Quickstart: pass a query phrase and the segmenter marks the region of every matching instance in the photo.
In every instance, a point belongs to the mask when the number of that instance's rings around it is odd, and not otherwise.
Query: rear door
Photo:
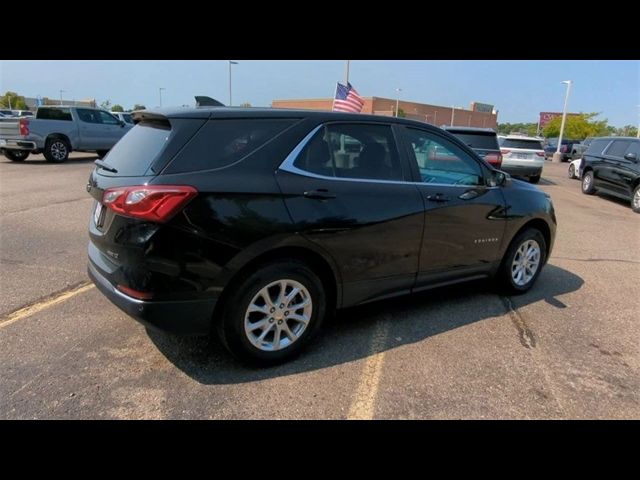
[[[489,172],[480,162],[446,137],[437,133],[417,128],[408,127],[403,129],[404,144],[414,172],[414,177],[425,204],[425,218],[419,270],[416,286],[420,287],[469,276],[486,274],[499,257],[500,247],[504,238],[505,221],[504,216],[504,197],[500,188],[487,186],[486,177]]]
[[[619,193],[629,197],[633,194],[634,181],[640,176],[640,169],[638,163],[624,158],[624,155],[631,153],[636,153],[636,158],[640,158],[640,141],[630,141],[622,157],[617,158],[613,167],[612,177],[612,181],[619,189]]]
[[[83,150],[89,150],[100,149],[102,141],[101,134],[102,125],[98,114],[98,110],[90,109],[77,108],[76,111],[78,118],[78,124],[80,136],[80,143],[75,147],[78,149]]]
[[[97,113],[101,122],[100,137],[100,146],[96,148],[105,149],[109,149],[114,146],[130,128],[123,126],[120,120],[113,115],[105,111],[98,110]]]
[[[626,162],[623,157],[631,143],[631,140],[613,140],[603,153],[603,160],[598,179],[602,187],[609,189],[612,192],[619,194],[625,194],[626,188],[617,172],[618,172],[622,162]]]
[[[424,217],[423,201],[417,187],[411,183],[405,157],[399,154],[395,130],[390,124],[380,123],[335,122],[317,126],[277,170],[277,179],[296,229],[331,255],[341,268],[344,305],[356,304],[392,292],[409,292],[414,284],[417,271]]]

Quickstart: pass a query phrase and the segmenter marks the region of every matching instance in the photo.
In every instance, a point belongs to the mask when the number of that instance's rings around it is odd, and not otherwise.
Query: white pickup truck
[[[71,151],[82,151],[97,152],[98,157],[102,157],[134,126],[120,120],[107,111],[95,108],[70,106],[43,106],[38,108],[35,118],[31,117],[13,118],[0,118],[0,149],[7,158],[13,161],[23,161],[32,153],[42,153],[48,162],[65,162]]]

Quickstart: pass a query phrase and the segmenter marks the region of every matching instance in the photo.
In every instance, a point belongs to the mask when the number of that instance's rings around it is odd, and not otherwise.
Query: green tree
[[[23,96],[19,96],[16,92],[8,91],[2,96],[0,96],[0,106],[17,110],[27,110],[28,108],[25,101]]]
[[[111,111],[116,112],[124,112],[124,109],[121,105],[117,104],[116,104],[111,107]]]
[[[614,131],[615,134],[619,136],[633,137],[637,136],[638,131],[637,127],[636,127],[632,125],[627,125],[621,128],[616,128]]]
[[[102,109],[110,111],[109,110],[111,109],[111,105],[112,105],[109,99],[103,101],[100,105]]]
[[[139,104],[135,104],[132,110],[135,111],[140,110],[144,110],[146,109],[145,105]]]
[[[406,116],[406,114],[402,108],[398,108],[397,116],[403,118],[407,117]]]
[[[240,104],[240,107],[248,108],[252,107],[251,103],[247,102]]]
[[[535,136],[537,133],[537,123],[502,123],[497,125],[499,134],[508,135],[512,133],[518,133],[525,134],[531,136]]]
[[[564,138],[582,140],[587,137],[591,137],[607,135],[609,131],[607,127],[608,120],[594,120],[600,113],[583,113],[578,115],[566,117],[565,127],[563,135]],[[550,138],[559,136],[562,118],[559,116],[550,121],[543,130],[545,137]]]

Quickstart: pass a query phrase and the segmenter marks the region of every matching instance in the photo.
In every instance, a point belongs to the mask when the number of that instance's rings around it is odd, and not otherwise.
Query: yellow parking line
[[[81,285],[60,293],[34,304],[22,308],[7,315],[0,318],[0,328],[5,327],[17,321],[32,315],[50,307],[65,301],[74,296],[94,288],[94,284],[92,283]]]
[[[389,326],[389,319],[384,319],[377,322],[369,350],[370,354],[366,361],[354,399],[350,407],[347,419],[352,420],[364,420],[373,418],[376,398],[380,381],[384,358],[385,353],[384,348],[387,341]]]

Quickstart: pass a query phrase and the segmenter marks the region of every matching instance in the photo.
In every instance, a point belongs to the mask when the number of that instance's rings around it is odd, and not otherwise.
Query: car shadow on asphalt
[[[584,282],[580,276],[549,263],[542,272],[535,286],[526,294],[510,297],[504,297],[496,293],[495,287],[489,281],[476,281],[350,308],[339,311],[336,316],[326,321],[319,333],[298,358],[281,365],[265,368],[255,368],[244,366],[229,355],[218,342],[201,337],[179,337],[148,329],[146,333],[162,354],[178,368],[195,380],[203,384],[238,384],[297,374],[317,370],[363,359],[373,354],[413,343],[487,319],[504,316],[511,307],[516,309],[542,301],[555,308],[568,308],[557,297],[580,289]],[[514,336],[520,334],[514,328]],[[381,331],[384,339],[379,340]]]
[[[30,158],[24,161],[18,162],[13,161],[9,160],[4,157],[0,161],[0,163],[4,163],[18,165],[27,167],[30,166],[56,165],[75,164],[80,164],[91,163],[100,158],[96,155],[87,156],[69,158],[64,162],[60,163],[52,162],[48,162],[44,159],[32,159]]]

